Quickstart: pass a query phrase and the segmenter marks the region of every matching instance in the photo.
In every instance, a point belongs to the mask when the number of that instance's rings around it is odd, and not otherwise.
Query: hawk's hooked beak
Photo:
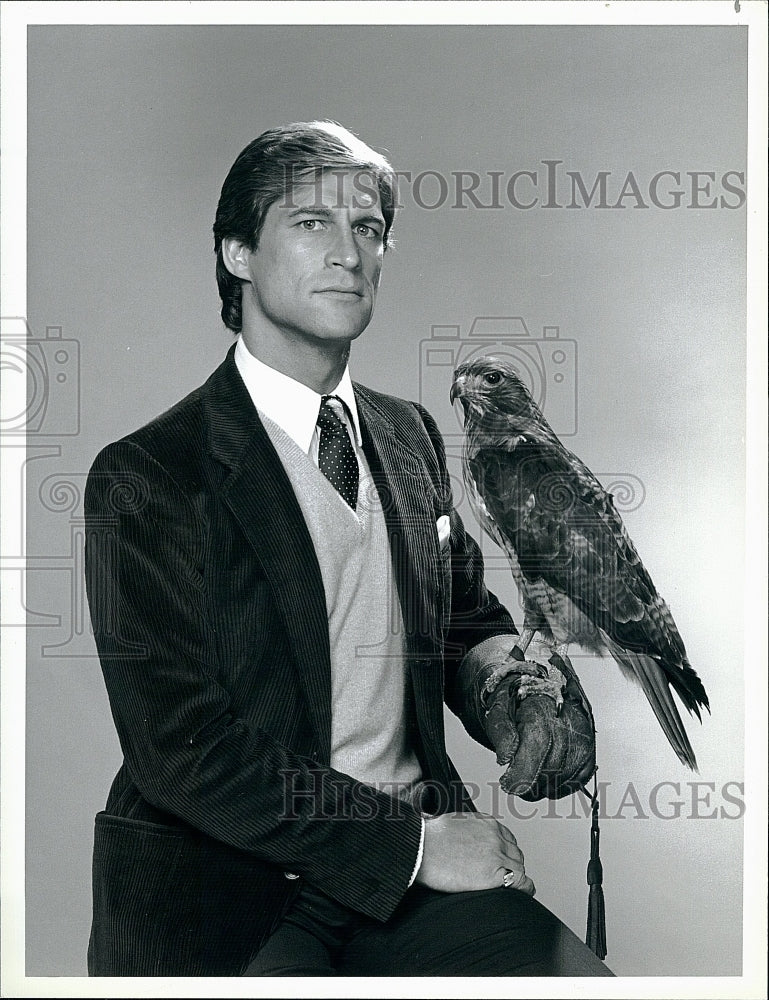
[[[466,380],[466,375],[460,375],[455,378],[450,391],[450,400],[453,405],[457,398],[461,398]]]

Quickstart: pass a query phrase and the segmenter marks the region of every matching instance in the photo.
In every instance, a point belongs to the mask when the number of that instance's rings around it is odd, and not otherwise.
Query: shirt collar
[[[237,339],[234,358],[236,365],[256,408],[285,431],[305,453],[309,453],[323,396],[307,386],[267,365],[249,353],[241,334]],[[332,393],[344,402],[352,419],[356,442],[361,448],[362,442],[357,404],[349,372],[347,366],[339,383]]]

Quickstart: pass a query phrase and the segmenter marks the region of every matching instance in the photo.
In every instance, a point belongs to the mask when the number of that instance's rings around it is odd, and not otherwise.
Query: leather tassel
[[[597,791],[597,783],[594,776],[594,791],[592,799],[591,846],[590,860],[587,867],[587,882],[589,886],[586,943],[602,961],[607,955],[605,919],[605,908],[602,884],[603,874],[599,851],[600,847],[600,835],[598,818],[599,802]]]

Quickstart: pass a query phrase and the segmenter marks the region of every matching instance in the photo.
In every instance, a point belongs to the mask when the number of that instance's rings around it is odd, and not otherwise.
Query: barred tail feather
[[[697,771],[696,759],[671,693],[667,674],[657,661],[649,655],[628,650],[620,646],[609,637],[605,636],[607,647],[620,666],[624,674],[640,684],[665,734],[680,760],[692,770]],[[692,711],[691,707],[687,702],[687,707]]]

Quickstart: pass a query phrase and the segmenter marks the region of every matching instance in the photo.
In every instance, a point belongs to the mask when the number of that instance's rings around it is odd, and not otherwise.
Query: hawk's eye
[[[484,379],[487,384],[494,385],[498,384],[501,380],[501,374],[497,371],[491,371],[484,374]]]

